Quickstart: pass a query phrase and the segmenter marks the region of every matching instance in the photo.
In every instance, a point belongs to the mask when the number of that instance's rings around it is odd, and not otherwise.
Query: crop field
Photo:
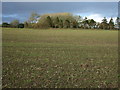
[[[2,52],[3,72],[2,70],[3,75],[3,79],[2,84],[3,84],[3,88],[35,88],[114,88],[118,87],[118,75],[117,71],[118,65],[118,31],[114,30],[94,30],[64,29],[66,30],[60,29],[27,29],[3,28],[2,32],[3,40],[2,46],[3,54]]]

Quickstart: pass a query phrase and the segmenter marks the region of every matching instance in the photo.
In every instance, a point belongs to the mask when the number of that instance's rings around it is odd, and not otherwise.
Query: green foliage
[[[41,16],[41,19],[39,19],[38,24],[37,24],[39,28],[50,28],[50,22],[49,24],[47,17],[49,16]]]
[[[6,23],[8,22],[3,22],[2,25],[2,27],[10,27],[10,24]]]
[[[78,28],[78,23],[75,19],[72,23],[72,28]]]
[[[59,22],[59,28],[63,28],[64,24],[63,26],[63,20],[60,19]]]
[[[18,28],[19,22],[19,20],[13,20],[12,22],[11,20],[11,24],[10,22],[11,27]]]
[[[70,21],[69,20],[65,20],[64,23],[64,28],[70,28]]]
[[[34,12],[32,12],[30,17],[29,18],[28,22],[31,23],[36,23],[38,18],[40,17],[40,15]]]

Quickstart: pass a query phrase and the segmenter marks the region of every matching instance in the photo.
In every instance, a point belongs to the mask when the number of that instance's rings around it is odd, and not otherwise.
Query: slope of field
[[[20,29],[11,29],[3,28],[3,83],[3,87],[15,87],[19,88],[20,87],[45,88],[49,87],[54,88],[87,88],[85,87],[92,88],[104,88],[106,87],[113,88],[117,87],[117,81],[118,77],[117,73],[117,69],[118,51],[117,53],[118,45],[118,31],[98,30],[72,30],[68,29],[64,30],[60,29],[57,30],[53,29],[44,30]]]

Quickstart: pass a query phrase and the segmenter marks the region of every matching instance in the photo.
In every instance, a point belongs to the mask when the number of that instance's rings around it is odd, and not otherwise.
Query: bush
[[[18,26],[18,28],[24,28],[24,24],[20,23]]]

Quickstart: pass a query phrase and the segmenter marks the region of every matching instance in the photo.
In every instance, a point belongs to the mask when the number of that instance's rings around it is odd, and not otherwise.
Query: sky
[[[2,2],[2,21],[5,22],[10,22],[15,19],[17,19],[21,22],[25,22],[23,21],[28,20],[29,17],[32,12],[35,12],[41,15],[47,13],[56,13],[67,12],[71,13],[75,15],[79,15],[83,17],[84,18],[85,16],[89,18],[89,19],[93,19],[98,22],[102,22],[101,21],[105,16],[109,21],[111,17],[115,20],[118,15],[118,2]]]
[[[119,0],[2,0],[2,2],[119,2]]]

